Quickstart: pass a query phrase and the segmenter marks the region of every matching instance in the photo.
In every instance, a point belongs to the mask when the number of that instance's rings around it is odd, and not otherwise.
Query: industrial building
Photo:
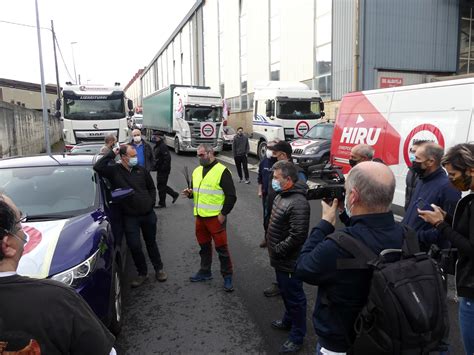
[[[251,116],[254,88],[256,82],[268,80],[299,81],[319,90],[326,103],[327,116],[333,117],[337,110],[337,104],[344,94],[351,91],[424,83],[447,76],[473,73],[474,69],[474,53],[471,49],[473,34],[473,14],[474,2],[462,0],[324,0],[198,0],[170,37],[157,52],[141,75],[141,89],[143,98],[171,84],[205,85],[220,91],[234,115],[247,117]]]
[[[0,101],[1,101],[27,108],[37,110],[42,110],[42,106],[41,85],[33,83],[26,82],[8,79],[0,78]],[[45,85],[48,108],[51,112],[55,113],[55,103],[58,97],[56,85]]]

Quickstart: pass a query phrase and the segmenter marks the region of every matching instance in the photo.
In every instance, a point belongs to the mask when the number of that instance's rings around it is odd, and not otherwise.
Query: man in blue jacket
[[[439,248],[448,248],[450,243],[446,240],[441,240],[439,231],[430,224],[422,220],[419,216],[418,209],[424,210],[431,209],[430,205],[434,204],[440,207],[449,214],[453,215],[456,204],[461,197],[461,193],[450,183],[445,171],[441,166],[441,162],[444,152],[443,148],[435,143],[426,143],[417,148],[412,166],[413,171],[418,175],[418,181],[412,195],[405,216],[401,222],[411,227],[417,232],[421,250],[427,252],[432,244],[436,244]]]
[[[367,300],[372,272],[368,270],[338,270],[336,266],[337,259],[352,258],[352,255],[342,249],[334,242],[324,237],[334,232],[339,201],[335,199],[330,205],[322,201],[322,220],[314,227],[304,245],[297,262],[295,276],[310,284],[319,286],[313,317],[313,324],[318,337],[317,354],[327,353],[327,350],[343,354],[348,351],[355,337],[354,328],[354,321]],[[393,214],[390,210],[395,188],[395,178],[390,168],[380,162],[361,162],[351,169],[345,184],[346,194],[344,204],[350,218],[349,225],[341,230],[363,243],[378,255],[382,250],[392,248],[401,248],[403,239],[403,227],[395,222]]]

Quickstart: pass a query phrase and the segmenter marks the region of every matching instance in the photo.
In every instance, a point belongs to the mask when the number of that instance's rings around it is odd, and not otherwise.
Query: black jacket
[[[409,169],[406,176],[406,184],[405,201],[404,210],[407,211],[409,204],[411,200],[411,197],[416,186],[418,178],[418,175],[414,172],[412,168],[409,168]]]
[[[145,170],[150,171],[155,170],[155,163],[153,155],[153,150],[149,143],[146,142],[142,136],[142,141],[141,141],[144,146]],[[135,147],[135,143],[132,138],[129,143],[131,145]]]
[[[154,159],[154,166],[156,171],[158,175],[169,175],[171,170],[171,156],[168,148],[166,144],[163,140],[158,141],[153,149]]]
[[[451,218],[448,216],[438,227],[442,237],[449,239],[453,247],[458,249],[459,258],[456,267],[456,284],[458,296],[474,299],[474,209],[474,193],[471,193],[460,200],[457,205],[452,222],[450,226]]]
[[[122,188],[133,188],[134,194],[121,200],[120,203],[122,209],[122,213],[126,215],[137,216],[145,215],[153,210],[156,200],[156,189],[152,178],[149,172],[142,167],[136,166],[129,170],[121,164],[110,164],[115,159],[115,153],[111,151],[94,164],[94,169],[99,175],[108,179],[112,185],[113,189]]]
[[[274,200],[270,221],[268,226],[267,235],[268,250],[272,267],[279,271],[293,273],[299,253],[308,235],[310,211],[310,207],[306,197],[307,187],[305,183],[298,181],[291,189],[279,193]]]
[[[232,148],[234,157],[237,156],[243,156],[248,154],[250,150],[249,145],[249,138],[244,135],[240,136],[237,134],[234,136]]]

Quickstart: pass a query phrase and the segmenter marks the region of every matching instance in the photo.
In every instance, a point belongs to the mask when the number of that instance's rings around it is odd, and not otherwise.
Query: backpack
[[[337,269],[371,269],[372,275],[367,302],[360,312],[354,324],[356,336],[349,353],[356,354],[398,355],[425,354],[435,350],[447,350],[444,340],[448,339],[449,327],[446,292],[443,286],[442,274],[437,264],[428,254],[420,252],[416,232],[404,225],[404,240],[402,249],[385,249],[378,256],[362,242],[343,232],[337,232],[326,237],[354,256],[353,259],[337,259]]]

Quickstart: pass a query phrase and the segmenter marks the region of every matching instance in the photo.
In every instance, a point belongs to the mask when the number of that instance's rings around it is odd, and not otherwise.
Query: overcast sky
[[[59,52],[58,59],[61,86],[67,81],[74,81],[74,70],[72,52],[74,46],[75,70],[81,77],[81,84],[91,83],[111,85],[118,80],[124,86],[139,69],[149,64],[153,58],[193,5],[196,0],[75,0],[38,0],[41,26],[50,28],[52,19],[63,56],[72,78],[68,75]],[[36,26],[35,0],[0,0],[0,78],[40,83],[40,70],[36,28],[22,27],[6,23],[1,21],[13,22]],[[45,83],[56,83],[51,31],[41,30]],[[72,46],[70,42],[78,42]]]

